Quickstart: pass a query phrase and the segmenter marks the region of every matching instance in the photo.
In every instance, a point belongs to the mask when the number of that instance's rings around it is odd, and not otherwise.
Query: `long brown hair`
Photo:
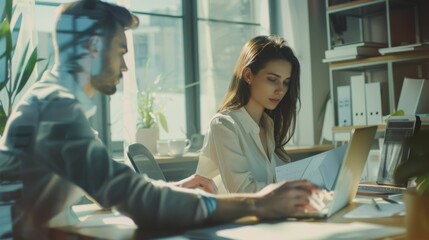
[[[237,61],[228,91],[218,111],[229,109],[238,109],[246,105],[250,98],[250,88],[243,78],[243,73],[246,68],[250,68],[253,74],[257,74],[262,69],[266,66],[268,62],[281,59],[290,62],[292,66],[291,78],[288,91],[275,109],[271,110],[265,109],[265,112],[273,119],[274,125],[275,151],[284,162],[289,160],[284,147],[291,139],[295,131],[296,117],[300,100],[300,65],[298,60],[292,50],[283,38],[274,35],[268,36],[257,36],[248,41],[244,46]]]

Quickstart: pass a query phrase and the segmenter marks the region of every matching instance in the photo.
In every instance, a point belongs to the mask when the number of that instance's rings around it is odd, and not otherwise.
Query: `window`
[[[204,133],[208,127],[210,119],[215,113],[227,90],[232,77],[233,69],[242,47],[249,39],[257,35],[264,34],[268,34],[268,18],[262,18],[262,16],[268,16],[268,5],[267,1],[251,0],[218,0],[214,1],[204,0],[198,2],[198,22],[199,64],[199,76],[201,80],[200,93],[200,111],[201,133]]]
[[[268,1],[253,0],[179,1],[152,1],[132,0],[130,9],[140,17],[140,25],[138,29],[133,31],[136,75],[140,91],[149,89],[156,92],[168,122],[169,128],[169,133],[161,131],[160,138],[179,138],[188,137],[195,133],[204,133],[210,120],[227,90],[235,62],[244,43],[252,37],[261,34],[268,34]],[[158,85],[153,85],[154,79],[159,79]]]
[[[118,86],[118,93],[109,97],[101,97],[98,109],[98,131],[107,132],[105,141],[112,140],[110,147],[121,153],[124,138],[133,138],[133,134],[128,132],[124,127],[128,122],[126,111],[136,111],[136,108],[127,108],[124,104],[124,99],[128,98],[135,102],[137,91],[151,91],[155,93],[159,108],[166,116],[169,127],[169,132],[160,131],[160,138],[164,139],[189,137],[195,133],[205,133],[210,119],[215,113],[219,104],[227,90],[235,62],[244,43],[251,38],[260,34],[268,34],[268,24],[269,20],[268,7],[268,0],[205,0],[193,1],[171,0],[109,0],[108,2],[128,3],[131,10],[140,18],[140,27],[130,32],[133,44],[129,47],[133,62],[128,64],[134,67],[134,72],[127,81],[135,81],[134,85],[136,89],[134,93],[128,93],[123,83]],[[55,6],[65,1],[57,0],[36,1],[36,16],[45,16],[44,18],[36,17],[37,23],[39,42],[39,56],[46,57],[52,55],[51,32],[53,27]],[[131,124],[135,124],[138,119],[132,119]],[[103,126],[110,131],[102,131]]]
[[[168,133],[160,129],[160,138],[186,138],[185,89],[184,58],[182,8],[181,1],[149,1],[133,0],[131,3],[131,10],[139,17],[140,23],[139,28],[132,31],[134,46],[135,78],[137,85],[138,91],[149,92],[153,92],[155,97],[156,104],[155,108],[164,113],[167,119],[169,127]]]

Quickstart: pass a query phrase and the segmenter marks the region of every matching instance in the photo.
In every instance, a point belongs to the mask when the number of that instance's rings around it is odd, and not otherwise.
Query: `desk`
[[[333,141],[335,146],[340,142],[348,142],[350,139],[352,130],[357,127],[360,127],[358,126],[336,126],[332,128],[333,136]],[[375,137],[374,136],[375,139],[384,138],[385,131],[386,127],[386,124],[379,124],[381,125],[377,125],[377,129]]]
[[[84,239],[86,240],[99,238],[104,239],[141,239],[155,237],[169,237],[178,236],[182,239],[189,239],[189,238],[184,231],[154,232],[146,231],[139,229],[133,225],[104,225],[106,226],[88,227],[65,227],[55,228],[50,230],[53,239]],[[361,203],[354,202],[334,215],[330,218],[326,220],[315,220],[313,219],[301,220],[307,222],[313,222],[344,223],[358,222],[378,224],[387,226],[400,227],[404,227],[404,216],[397,216],[386,218],[358,219],[344,218],[343,216],[352,209],[358,206]],[[390,236],[388,239],[405,239],[405,234],[399,234],[401,235]],[[92,212],[87,210],[87,214],[102,214],[104,210],[94,210]],[[358,232],[355,239],[363,238],[366,236],[366,232]],[[215,228],[230,228],[231,223],[226,225],[220,225]],[[245,225],[243,223],[235,225],[239,227]],[[284,236],[279,236],[280,238],[284,238]],[[255,222],[250,223],[255,225]],[[201,231],[205,231],[203,228]]]
[[[176,157],[168,156],[164,156],[156,155],[154,156],[157,161],[167,180],[168,181],[178,181],[187,177],[195,173],[196,168],[198,163],[199,152],[188,152],[181,156]],[[286,150],[290,155],[293,161],[305,158],[315,154],[329,150],[333,148],[333,145],[311,145],[307,146],[287,146]],[[278,163],[279,165],[284,164],[282,163]]]
[[[188,152],[181,156],[177,157],[167,156],[163,156],[155,155],[155,159],[156,159],[167,181],[178,181],[183,179],[195,173],[196,168],[198,163],[199,152]]]
[[[290,156],[292,161],[295,161],[306,158],[319,153],[330,150],[334,148],[334,146],[330,144],[325,144],[327,145],[317,145],[297,146],[286,146],[286,150],[287,152]]]

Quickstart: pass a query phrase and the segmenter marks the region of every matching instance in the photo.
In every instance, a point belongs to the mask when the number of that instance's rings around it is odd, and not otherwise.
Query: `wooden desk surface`
[[[332,145],[329,144],[325,145],[317,145],[299,146],[286,146],[286,151],[290,154],[312,153],[315,153],[327,151],[332,149],[335,147]]]
[[[290,154],[295,154],[316,153],[323,152],[329,150],[330,150],[335,146],[328,144],[324,145],[316,145],[294,146],[286,146],[286,151]],[[186,152],[183,156],[173,157],[174,156],[162,155],[154,155],[155,159],[157,160],[159,164],[173,163],[182,162],[189,162],[198,161],[199,153],[200,152]]]
[[[184,155],[175,157],[166,155],[154,155],[155,158],[159,164],[173,163],[182,162],[197,162],[199,157],[199,152],[186,152]]]
[[[134,225],[117,225],[108,224],[101,226],[97,226],[73,227],[75,226],[54,228],[50,229],[52,239],[70,239],[71,237],[74,239],[113,239],[139,239],[181,236],[181,239],[186,239],[185,231],[150,231],[139,229]],[[360,203],[352,203],[328,219],[305,219],[299,221],[312,222],[345,223],[360,222],[378,224],[395,227],[404,227],[404,216],[397,216],[382,218],[366,218],[362,219],[346,218],[343,217],[346,213],[360,205]],[[93,211],[87,211],[86,214],[105,214],[106,210],[95,210]],[[405,234],[399,234],[401,235],[389,236],[389,239],[405,239]],[[364,237],[366,233],[362,233],[362,237]],[[252,221],[251,224],[256,223]],[[246,223],[239,223],[241,225]]]

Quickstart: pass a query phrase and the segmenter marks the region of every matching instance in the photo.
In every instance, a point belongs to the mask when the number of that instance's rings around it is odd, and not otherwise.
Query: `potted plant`
[[[408,160],[399,165],[396,170],[394,176],[396,182],[401,183],[408,181],[411,178],[415,178],[416,187],[408,189],[404,194],[404,199],[406,211],[405,222],[407,230],[407,235],[408,239],[426,239],[429,234],[429,146],[429,130],[422,131],[422,130],[412,137],[408,138],[405,142],[405,147],[410,149]]]
[[[7,121],[12,111],[14,103],[18,100],[20,94],[28,82],[36,65],[36,63],[45,59],[37,59],[37,48],[31,49],[29,39],[27,42],[23,51],[19,53],[17,48],[18,36],[17,32],[21,30],[22,16],[21,12],[17,17],[14,26],[11,25],[12,17],[15,13],[16,8],[13,8],[13,0],[6,0],[3,4],[4,6],[0,21],[0,44],[2,45],[0,48],[5,50],[0,53],[0,63],[3,68],[0,75],[0,90],[1,94],[0,99],[0,135],[2,135]],[[16,71],[12,71],[14,66],[12,66],[13,59],[18,59],[19,64]],[[47,69],[48,63],[47,63],[41,73],[42,73]],[[36,81],[41,78],[42,74],[39,74]]]
[[[165,116],[159,108],[159,104],[156,100],[156,93],[149,91],[145,91],[143,92],[139,92],[137,96],[137,103],[138,113],[139,119],[137,125],[136,138],[136,142],[142,143],[144,145],[153,153],[156,153],[156,143],[159,138],[159,124],[165,132],[168,132],[168,126],[167,121]]]

